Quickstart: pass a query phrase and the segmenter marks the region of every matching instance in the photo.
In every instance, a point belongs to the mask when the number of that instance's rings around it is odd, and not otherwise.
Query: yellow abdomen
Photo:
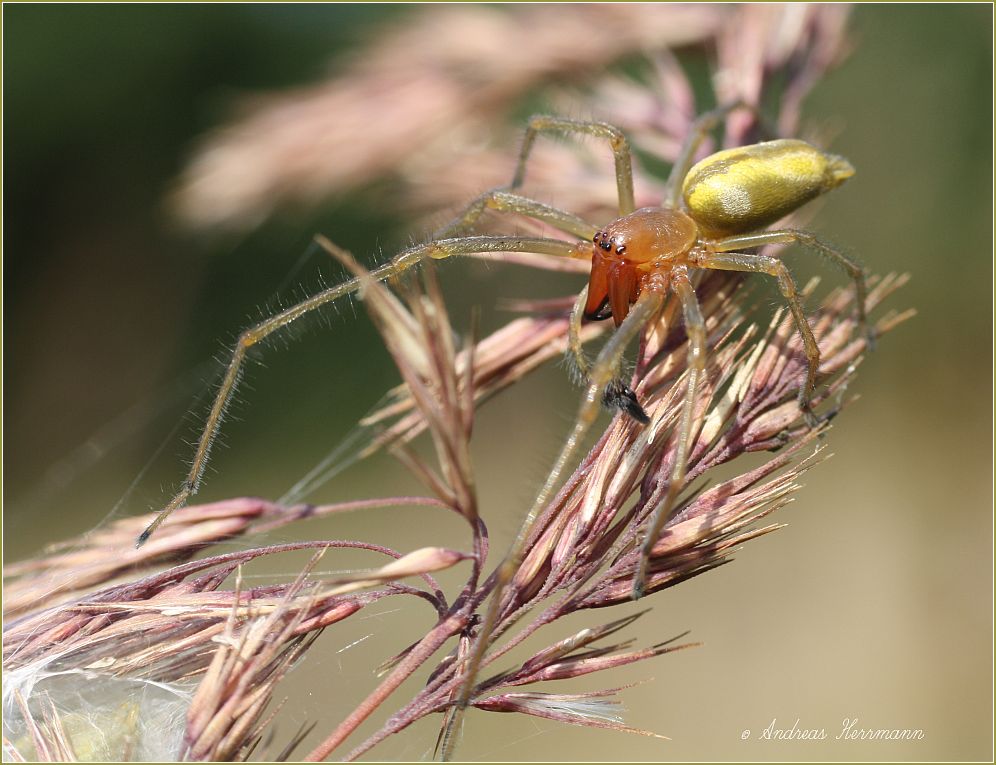
[[[691,216],[707,236],[714,237],[748,232],[762,228],[783,217],[817,196],[839,185],[854,174],[854,169],[845,158],[823,152],[802,140],[782,139],[721,151],[705,158],[690,170],[683,184],[684,202]]]

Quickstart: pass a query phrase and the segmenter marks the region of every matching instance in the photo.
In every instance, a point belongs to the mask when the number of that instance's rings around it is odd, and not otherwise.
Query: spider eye
[[[607,240],[603,240],[600,245],[604,251],[610,251],[612,247],[612,246],[611,242]]]

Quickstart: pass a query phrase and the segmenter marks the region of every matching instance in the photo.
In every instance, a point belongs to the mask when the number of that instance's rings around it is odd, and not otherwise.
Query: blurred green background
[[[795,504],[779,515],[789,528],[747,546],[734,564],[654,598],[654,613],[640,633],[662,639],[687,629],[706,645],[618,675],[620,683],[654,675],[656,680],[626,693],[628,723],[668,734],[670,743],[496,715],[471,715],[462,756],[473,759],[988,759],[992,757],[992,96],[992,7],[984,5],[886,5],[855,8],[852,56],[820,84],[806,104],[806,116],[842,127],[833,147],[857,166],[858,176],[828,201],[815,226],[851,248],[875,271],[908,270],[914,279],[890,304],[919,311],[865,362],[854,389],[861,397],[837,422],[829,441],[834,458],[809,474]],[[165,212],[164,200],[199,136],[229,117],[238,96],[316,81],[377,35],[378,25],[418,8],[358,6],[8,6],[4,6],[4,548],[8,561],[35,554],[47,543],[80,535],[110,516],[155,508],[181,475],[200,409],[190,404],[213,370],[205,366],[286,282],[311,290],[328,266],[309,243],[317,231],[363,256],[407,241],[411,228],[371,189],[331,201],[312,214],[284,214],[240,239],[198,237],[179,230]],[[207,477],[204,500],[244,494],[278,497],[342,437],[398,376],[365,316],[346,308],[332,327],[269,350],[252,373]],[[483,508],[522,508],[539,482],[576,403],[573,390],[553,366],[482,411],[476,435]],[[329,730],[373,682],[368,668],[402,646],[383,634],[388,614],[322,638],[327,648],[296,681],[311,694],[290,704],[289,720],[317,719],[319,732]],[[463,529],[402,528],[386,513],[315,523],[304,535],[362,538],[398,544],[461,543]],[[755,735],[771,721],[838,731],[843,717],[866,726],[924,729],[923,742],[764,742]],[[325,501],[417,490],[400,468],[383,458],[357,467],[313,499]],[[454,317],[525,286],[526,277],[455,267],[443,279],[455,294]],[[435,720],[379,751],[382,757],[422,758],[432,748]],[[341,648],[371,630],[382,636],[353,651],[344,669]],[[490,523],[499,537],[515,531],[516,512]],[[545,295],[564,294],[565,277],[554,277]],[[401,618],[413,635],[427,625]],[[802,274],[824,271],[796,262]],[[509,493],[508,475],[523,477]]]

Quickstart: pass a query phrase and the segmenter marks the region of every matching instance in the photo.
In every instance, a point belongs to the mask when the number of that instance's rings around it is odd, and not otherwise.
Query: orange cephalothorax
[[[594,246],[585,315],[588,319],[604,319],[611,315],[616,325],[620,325],[629,311],[629,305],[637,300],[646,279],[665,265],[673,265],[675,260],[687,254],[697,242],[697,225],[688,215],[676,209],[647,207],[637,210],[612,222],[593,237]]]

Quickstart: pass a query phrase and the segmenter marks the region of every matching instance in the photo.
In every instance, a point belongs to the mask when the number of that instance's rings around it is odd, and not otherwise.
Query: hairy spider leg
[[[536,115],[530,118],[524,137],[519,159],[510,188],[517,189],[524,183],[526,165],[536,137],[540,133],[559,133],[589,135],[594,137],[608,140],[614,155],[620,217],[633,212],[635,208],[631,150],[627,138],[618,128],[607,123],[583,121],[545,115]]]
[[[433,234],[433,239],[443,239],[465,234],[473,227],[485,210],[489,209],[501,212],[519,214],[545,222],[558,229],[589,242],[597,230],[596,226],[571,213],[508,191],[502,188],[496,188],[482,194],[467,206],[464,211],[451,222]]]
[[[651,553],[662,528],[668,517],[684,481],[695,424],[694,413],[699,384],[704,374],[706,359],[706,325],[686,266],[677,266],[671,273],[672,286],[682,305],[683,315],[688,340],[686,386],[682,408],[675,435],[676,453],[665,495],[653,514],[643,540],[638,565],[634,576],[632,597],[635,601],[644,595]]]
[[[137,539],[136,546],[142,546],[173,511],[183,506],[199,489],[215,437],[241,377],[243,364],[247,351],[270,335],[303,316],[339,298],[359,290],[361,281],[354,278],[323,291],[247,329],[239,335],[196,447],[187,476],[179,490]],[[379,281],[391,278],[416,265],[426,258],[438,259],[487,252],[525,252],[570,257],[576,255],[577,247],[565,241],[547,238],[504,236],[476,236],[437,240],[405,249],[385,264],[370,271],[371,277]]]
[[[808,364],[806,378],[798,393],[798,404],[808,425],[815,428],[820,424],[820,420],[812,409],[811,401],[815,388],[820,359],[820,350],[804,311],[794,278],[785,263],[777,258],[763,255],[738,253],[706,253],[695,258],[695,265],[706,269],[741,271],[746,272],[763,273],[776,278],[780,290],[790,309],[802,339]]]
[[[576,299],[570,316],[568,330],[568,357],[573,365],[572,374],[579,383],[586,383],[590,378],[591,362],[583,350],[583,345],[581,339],[581,332],[585,306],[587,302],[588,286],[585,285]]]
[[[869,349],[873,349],[875,341],[874,332],[866,318],[866,302],[867,290],[866,281],[867,273],[860,263],[821,240],[810,232],[792,229],[777,229],[754,234],[729,236],[712,243],[709,248],[716,252],[725,252],[754,248],[771,244],[796,243],[815,251],[840,267],[854,282],[856,294],[856,313],[860,328],[867,340]]]
[[[525,545],[536,521],[551,496],[561,474],[596,419],[601,407],[602,390],[618,375],[618,369],[627,346],[658,313],[664,302],[665,291],[648,286],[643,291],[624,321],[602,348],[592,366],[588,385],[580,405],[573,429],[563,446],[543,486],[532,504],[506,557],[498,568],[489,606],[464,669],[466,677],[455,703],[455,708],[444,729],[439,749],[441,759],[449,760],[455,745],[454,731],[459,729],[463,712],[469,704],[484,657],[502,610],[503,597],[525,554]]]

